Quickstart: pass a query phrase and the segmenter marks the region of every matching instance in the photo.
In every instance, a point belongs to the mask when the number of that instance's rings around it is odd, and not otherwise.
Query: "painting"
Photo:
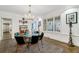
[[[69,24],[69,22],[72,22],[72,24],[76,24],[77,22],[77,12],[73,12],[73,13],[66,14],[66,24]]]

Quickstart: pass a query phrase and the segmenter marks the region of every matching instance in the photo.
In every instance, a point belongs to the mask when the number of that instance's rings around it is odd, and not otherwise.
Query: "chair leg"
[[[39,42],[37,43],[38,47],[38,48],[40,52]]]
[[[30,50],[31,52],[30,44],[29,42],[27,46],[29,52]]]
[[[16,46],[16,52],[18,52],[18,43]]]

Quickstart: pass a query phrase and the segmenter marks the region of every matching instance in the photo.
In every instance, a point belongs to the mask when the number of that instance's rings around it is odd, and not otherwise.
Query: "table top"
[[[31,35],[29,36],[23,35],[19,35],[15,37],[31,37]]]
[[[22,35],[20,34],[14,36],[18,37],[27,37],[38,36],[42,34],[38,33],[40,34],[36,33],[31,33],[33,34],[27,34]]]

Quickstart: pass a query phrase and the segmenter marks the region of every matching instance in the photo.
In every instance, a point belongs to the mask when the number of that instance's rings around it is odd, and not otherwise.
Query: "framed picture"
[[[72,12],[74,13],[66,14],[66,24],[69,24],[69,22],[72,22],[72,24],[76,24],[77,22],[77,12]]]

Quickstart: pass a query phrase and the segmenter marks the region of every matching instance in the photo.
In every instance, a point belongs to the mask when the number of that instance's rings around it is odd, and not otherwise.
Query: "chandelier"
[[[31,12],[31,5],[28,5],[28,9],[29,9],[27,14],[25,14],[25,19],[29,20],[33,20],[34,18],[34,17]]]

